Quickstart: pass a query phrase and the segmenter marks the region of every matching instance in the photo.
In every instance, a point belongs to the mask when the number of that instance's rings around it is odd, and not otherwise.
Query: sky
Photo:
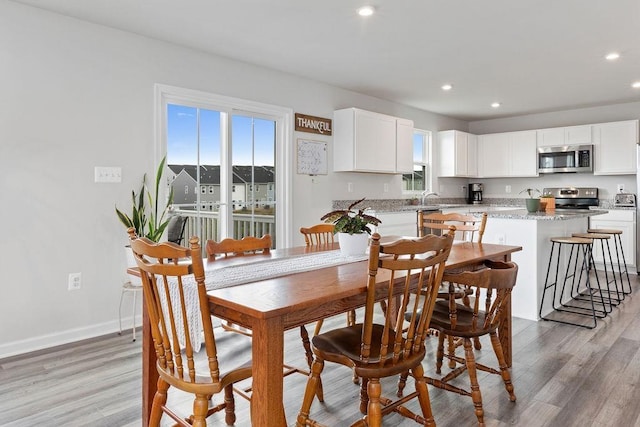
[[[200,109],[200,130],[199,137],[200,143],[198,144],[198,108],[169,104],[167,114],[168,164],[196,164],[199,144],[200,150],[200,164],[220,164],[220,133],[221,113],[216,111]],[[275,152],[275,122],[270,120],[234,115],[231,121],[232,157],[234,165],[261,165],[274,166]]]

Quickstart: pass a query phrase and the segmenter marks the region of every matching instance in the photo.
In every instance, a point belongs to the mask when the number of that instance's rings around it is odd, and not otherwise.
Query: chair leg
[[[132,333],[133,337],[132,338],[134,343],[136,340],[136,324],[135,320],[136,312],[136,297],[137,291],[134,291],[132,300],[133,300],[132,321]]]
[[[366,414],[367,412],[369,397],[367,389],[369,379],[367,378],[363,378],[363,379],[360,386],[360,411],[362,414]]]
[[[381,386],[379,378],[370,378],[367,383],[367,391],[369,400],[367,408],[367,413],[365,416],[365,424],[369,427],[380,427],[382,420],[382,411],[380,399],[381,393]]]
[[[413,375],[415,379],[415,387],[418,394],[418,398],[422,413],[426,421],[425,424],[427,426],[431,426],[435,427],[436,425],[433,417],[427,385],[424,376],[424,369],[420,363],[413,370]]]
[[[209,399],[209,395],[197,394],[193,405],[193,412],[192,425],[195,427],[206,427],[207,425],[206,419],[208,411]]]
[[[455,355],[456,344],[455,340],[453,336],[448,335],[447,337],[448,345],[448,354],[453,356],[454,355]],[[456,361],[450,358],[448,360],[448,367],[453,370],[456,366]]]
[[[441,331],[438,335],[438,343],[436,355],[436,372],[437,374],[441,374],[441,370],[443,362],[444,352],[444,344],[445,334]]]
[[[159,378],[157,382],[157,390],[154,396],[152,406],[151,412],[149,420],[149,427],[159,427],[163,412],[162,407],[166,404],[167,398],[167,392],[169,388],[169,384],[160,378]]]
[[[516,397],[514,391],[514,387],[512,383],[510,373],[506,364],[504,355],[502,347],[496,331],[490,333],[491,342],[498,361],[501,373],[505,388],[508,393],[511,402],[516,402]]]
[[[124,288],[121,291],[120,303],[119,304],[119,335],[123,334],[122,333],[122,304],[125,291]]]
[[[300,332],[301,338],[307,361],[309,369],[310,371],[312,366],[313,360],[313,353],[310,346],[310,343],[307,329],[303,324],[300,328]],[[316,390],[316,394],[320,402],[324,402],[323,392],[323,388],[321,378],[318,378],[318,386]]]
[[[402,397],[403,395],[403,391],[406,385],[406,383],[409,373],[410,372],[406,371],[399,376],[397,393],[397,397]]]
[[[226,386],[224,390],[225,414],[225,421],[227,425],[232,425],[236,422],[235,407],[235,402],[233,392],[233,385],[231,384]]]
[[[324,367],[324,361],[320,359],[315,358],[312,364],[311,370],[305,390],[302,406],[296,420],[296,427],[304,427],[308,425],[310,409],[318,386],[320,375]]]
[[[475,413],[480,427],[484,427],[484,413],[482,405],[482,398],[477,377],[475,357],[471,339],[464,337],[463,342],[465,353],[465,357],[466,365],[471,385],[471,396],[475,409]]]

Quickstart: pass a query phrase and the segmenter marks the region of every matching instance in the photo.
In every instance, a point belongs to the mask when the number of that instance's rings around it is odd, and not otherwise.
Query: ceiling
[[[618,103],[640,101],[640,89],[633,89],[630,84],[640,80],[640,0],[343,0],[303,1],[299,0],[13,0],[96,23],[211,53],[305,77],[361,93],[464,120],[471,121]],[[356,16],[355,9],[367,3],[376,6],[376,14],[367,18]],[[614,50],[622,55],[617,61],[605,61],[604,56]],[[444,83],[452,83],[453,89],[447,92],[440,89]],[[491,108],[490,103],[501,102],[500,108]]]

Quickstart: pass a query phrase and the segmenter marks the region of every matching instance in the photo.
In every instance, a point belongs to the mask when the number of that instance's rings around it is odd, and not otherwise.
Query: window
[[[158,118],[160,141],[160,153],[166,152],[169,165],[185,165],[184,170],[196,183],[194,194],[189,194],[186,187],[184,200],[176,201],[176,209],[190,210],[190,225],[203,241],[210,239],[220,240],[227,237],[240,238],[250,235],[259,236],[270,233],[276,246],[289,246],[293,238],[287,225],[292,213],[286,202],[290,197],[292,165],[284,160],[291,149],[293,114],[291,109],[156,84],[157,98],[160,102],[156,112]],[[272,202],[266,206],[259,206],[256,181],[268,183],[272,189],[270,193]],[[208,186],[210,196],[203,196]]]
[[[431,174],[432,162],[431,155],[432,135],[431,131],[427,131],[415,129],[413,136],[414,169],[413,173],[403,175],[403,192],[407,194],[415,194],[420,193],[425,190],[431,191]]]

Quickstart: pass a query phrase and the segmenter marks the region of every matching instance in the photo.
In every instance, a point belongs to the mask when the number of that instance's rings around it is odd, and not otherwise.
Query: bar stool
[[[618,281],[614,272],[614,265],[609,243],[610,235],[601,233],[595,233],[573,233],[572,237],[591,238],[594,242],[599,240],[603,258],[604,278],[605,276],[606,290],[602,288],[601,292],[606,293],[609,304],[609,308],[619,305],[624,298],[624,295],[618,285]],[[590,263],[589,268],[593,268],[594,274],[598,274],[594,264]],[[607,253],[609,262],[610,270],[607,267]],[[578,299],[580,298],[579,293],[578,293],[573,296]],[[613,291],[610,286],[612,282],[615,288]],[[611,279],[609,276],[609,271],[611,274]]]
[[[539,317],[544,320],[584,327],[591,329],[596,327],[598,318],[604,318],[608,313],[605,307],[605,302],[600,287],[598,276],[594,275],[598,287],[592,287],[589,275],[589,266],[593,261],[592,253],[593,239],[589,238],[567,237],[555,237],[549,238],[552,244],[539,313]],[[542,314],[547,291],[552,288],[552,307],[554,311],[568,313],[591,318],[591,324],[577,323],[562,318],[544,317]],[[588,305],[575,305],[581,303],[571,299],[572,295],[571,289],[579,289],[584,277],[584,284],[586,291],[582,293],[587,297]],[[564,276],[560,283],[559,276],[561,267],[562,251],[563,247],[569,250],[569,256],[567,260]],[[552,275],[554,256],[555,254],[555,274]],[[601,305],[603,309],[597,309],[596,304]],[[566,292],[567,283],[570,287],[570,291]],[[577,267],[581,257],[581,266]],[[599,296],[599,301],[594,300]],[[553,281],[549,282],[551,276]]]
[[[614,241],[615,250],[617,258],[618,272],[620,279],[623,295],[629,295],[632,290],[629,276],[627,267],[626,260],[621,239],[622,231],[617,229],[587,229],[588,233],[592,233],[607,234],[613,235]],[[624,287],[623,272],[626,277],[628,287],[626,290]],[[622,257],[622,266],[620,261]]]

